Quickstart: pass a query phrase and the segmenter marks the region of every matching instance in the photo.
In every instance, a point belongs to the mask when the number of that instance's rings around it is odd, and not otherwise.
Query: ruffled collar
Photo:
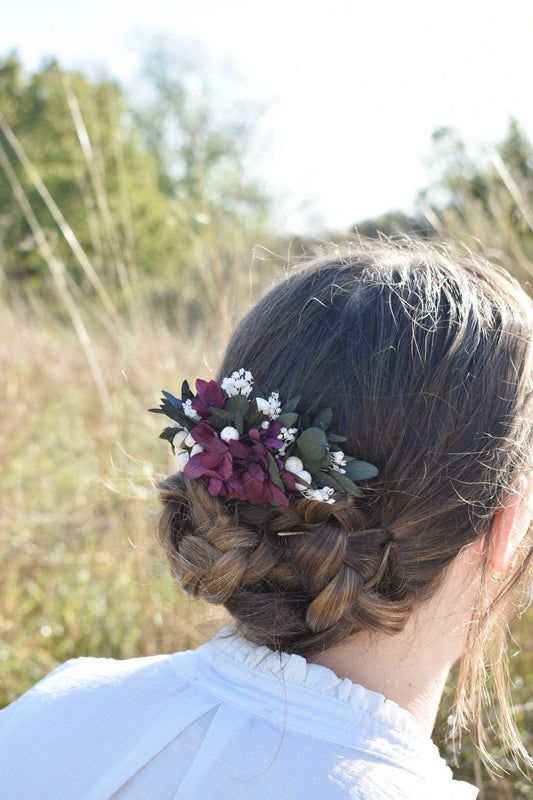
[[[283,676],[284,683],[327,696],[332,700],[372,717],[381,719],[391,726],[410,735],[417,740],[428,741],[428,737],[408,711],[400,707],[397,703],[346,678],[341,679],[328,667],[307,661],[304,657],[294,654],[274,652],[265,646],[258,645],[237,634],[233,626],[226,626],[214,637],[211,644],[218,652],[253,671],[261,673],[268,677]]]

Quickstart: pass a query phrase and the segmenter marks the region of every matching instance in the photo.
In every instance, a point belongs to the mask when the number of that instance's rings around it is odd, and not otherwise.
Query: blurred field
[[[0,444],[3,460],[0,547],[2,554],[0,572],[3,600],[0,616],[1,704],[7,703],[63,659],[85,654],[126,657],[198,644],[216,624],[176,592],[157,548],[151,522],[157,508],[152,482],[169,470],[167,447],[157,439],[159,421],[145,412],[158,401],[160,388],[173,386],[184,375],[195,375],[206,353],[205,342],[188,341],[185,346],[152,330],[136,337],[125,329],[119,342],[103,336],[91,340],[106,383],[109,398],[103,407],[82,351],[72,329],[48,318],[43,308],[18,316],[3,306],[0,323],[2,395],[5,399],[0,426]]]
[[[0,451],[3,457],[0,503],[0,587],[0,707],[10,702],[51,669],[68,658],[86,655],[128,658],[195,646],[210,636],[226,620],[220,612],[188,600],[172,582],[156,541],[153,520],[158,508],[153,485],[171,470],[169,447],[157,439],[161,422],[145,410],[157,404],[161,388],[179,391],[182,379],[208,375],[215,369],[232,326],[262,288],[269,285],[282,269],[284,257],[252,257],[259,227],[248,230],[239,217],[216,227],[217,210],[200,197],[198,208],[188,208],[189,195],[177,211],[183,227],[187,261],[175,277],[167,264],[165,275],[142,275],[133,261],[108,265],[105,252],[119,252],[112,219],[101,226],[110,238],[74,281],[71,277],[71,249],[61,253],[48,229],[35,219],[33,260],[46,275],[39,285],[0,272],[0,391],[4,402],[0,422]],[[455,187],[466,207],[445,209],[440,216],[425,202],[430,223],[481,238],[495,249],[493,255],[526,281],[532,272],[531,230],[521,222],[516,231],[505,218],[530,202],[513,183],[514,196],[496,180],[487,182],[482,208],[465,186]],[[529,610],[513,627],[517,643],[510,665],[518,723],[529,749],[533,753],[533,614]],[[456,774],[480,785],[480,800],[533,799],[532,783],[517,770],[496,781],[489,780],[466,738]],[[446,739],[453,680],[433,737],[451,763],[453,756]],[[12,203],[21,209],[29,194],[14,172],[11,176]],[[101,222],[103,210],[88,197],[87,206]],[[483,209],[493,203],[492,217]],[[289,243],[279,249],[287,256]],[[503,758],[495,746],[494,757]]]
[[[174,586],[157,544],[153,523],[157,507],[153,486],[158,477],[170,471],[169,449],[158,440],[159,420],[145,411],[157,401],[161,387],[177,388],[183,375],[193,378],[215,364],[219,349],[200,335],[184,341],[181,333],[148,324],[136,332],[125,326],[119,338],[113,341],[96,321],[91,342],[105,379],[109,401],[103,406],[74,331],[37,304],[18,313],[3,305],[0,316],[0,372],[5,403],[0,422],[0,445],[4,458],[0,520],[0,581],[4,598],[0,612],[0,704],[5,705],[63,660],[85,654],[124,658],[196,646],[225,621],[221,612],[191,601]],[[522,708],[519,719],[524,737],[533,750],[533,641],[530,611],[515,628],[522,650],[512,660],[516,704]],[[496,784],[487,782],[484,798],[532,798],[533,792],[529,782],[518,773]],[[478,761],[466,740],[458,771],[470,780],[483,775]],[[451,696],[444,703],[434,739],[451,760],[453,751],[444,743]]]

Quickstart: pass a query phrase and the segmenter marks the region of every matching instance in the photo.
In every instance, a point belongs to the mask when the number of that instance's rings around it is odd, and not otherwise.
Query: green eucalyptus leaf
[[[244,421],[242,413],[240,409],[238,409],[235,416],[235,426],[241,436],[243,435],[244,429]]]
[[[285,487],[282,481],[280,476],[278,467],[271,453],[265,448],[265,453],[267,458],[269,473],[269,477],[272,482],[278,488],[284,492],[286,491]]]
[[[359,481],[375,477],[378,473],[378,469],[373,465],[367,462],[353,459],[349,461],[347,458],[347,463],[344,468],[346,472],[346,476],[353,481]]]
[[[303,453],[296,448],[294,452],[291,453],[291,455],[295,455],[301,459],[303,463],[305,469],[313,475],[328,466],[329,462],[328,456],[323,457],[320,459],[309,459],[304,456]]]
[[[344,493],[344,491],[340,485],[335,479],[331,472],[332,471],[327,472],[322,470],[317,473],[313,475],[313,479],[317,485],[318,488],[323,488],[327,486],[334,489],[337,493]]]
[[[305,430],[311,427],[311,419],[309,414],[308,413],[304,413],[301,417],[300,422],[302,430]]]
[[[330,478],[336,482],[340,486],[343,493],[358,497],[363,497],[364,495],[363,491],[358,487],[344,474],[335,470],[330,470],[329,473]]]
[[[207,421],[214,426],[221,429],[227,426],[233,426],[233,416],[228,412],[224,409],[220,409],[212,407],[210,416]]]
[[[329,428],[333,419],[333,412],[331,408],[327,408],[317,413],[313,420],[313,426],[321,428],[325,431]]]
[[[248,406],[247,418],[248,428],[256,428],[260,431],[263,420],[263,414],[258,408],[255,398]]]
[[[302,454],[305,461],[317,461],[323,459],[327,454],[327,441],[325,433],[321,428],[311,427],[303,431],[297,439],[297,445],[298,449]]]
[[[176,409],[168,409],[166,416],[171,419],[175,421],[183,428],[189,430],[197,424],[197,422],[186,415],[180,410]]]
[[[243,395],[238,394],[231,397],[227,400],[224,410],[229,412],[234,418],[238,410],[240,410],[244,419],[248,418],[247,417],[249,404],[248,398]]]
[[[298,420],[299,415],[294,412],[287,412],[281,414],[276,421],[280,423],[284,427],[289,428],[295,426]]]
[[[347,437],[343,436],[333,433],[328,432],[327,434],[327,438],[328,442],[333,443],[339,443],[337,444],[343,443],[347,441]]]

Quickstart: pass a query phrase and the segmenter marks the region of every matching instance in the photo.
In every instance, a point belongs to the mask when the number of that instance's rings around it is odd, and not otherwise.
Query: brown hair
[[[271,648],[309,656],[361,630],[395,633],[402,630],[416,605],[433,596],[446,568],[466,545],[487,534],[479,595],[462,664],[457,700],[458,724],[479,716],[491,629],[499,636],[505,627],[494,612],[505,605],[531,557],[530,547],[488,614],[482,596],[492,520],[517,476],[530,470],[532,430],[531,305],[523,291],[506,274],[472,258],[452,257],[419,243],[362,245],[338,255],[320,257],[271,290],[241,322],[230,342],[219,372],[223,377],[244,366],[259,382],[278,389],[283,399],[301,394],[300,409],[311,413],[330,406],[334,411],[334,429],[348,437],[344,452],[377,465],[379,477],[368,482],[363,501],[340,496],[333,505],[303,499],[283,509],[211,497],[201,482],[174,475],[161,485],[160,533],[172,570],[186,591],[227,607],[245,637]],[[517,747],[517,734],[511,725],[499,658],[496,673],[504,738]],[[483,749],[483,728],[477,732]]]

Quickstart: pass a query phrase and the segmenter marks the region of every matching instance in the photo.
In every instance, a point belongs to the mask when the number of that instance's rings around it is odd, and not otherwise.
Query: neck
[[[464,563],[467,559],[467,555],[457,557],[441,588],[431,600],[419,606],[409,619],[402,633],[395,635],[360,632],[310,659],[329,668],[340,678],[347,678],[394,701],[409,712],[427,734],[431,735],[444,685],[451,666],[462,655],[472,609],[476,582],[465,583]]]
[[[444,685],[450,668],[455,659],[442,653],[440,658],[435,658],[435,648],[441,649],[441,642],[427,642],[425,648],[418,648],[403,635],[393,636],[373,635],[364,633],[343,642],[316,656],[312,660],[331,669],[339,677],[346,678],[395,702],[410,713],[427,735],[431,735]]]

